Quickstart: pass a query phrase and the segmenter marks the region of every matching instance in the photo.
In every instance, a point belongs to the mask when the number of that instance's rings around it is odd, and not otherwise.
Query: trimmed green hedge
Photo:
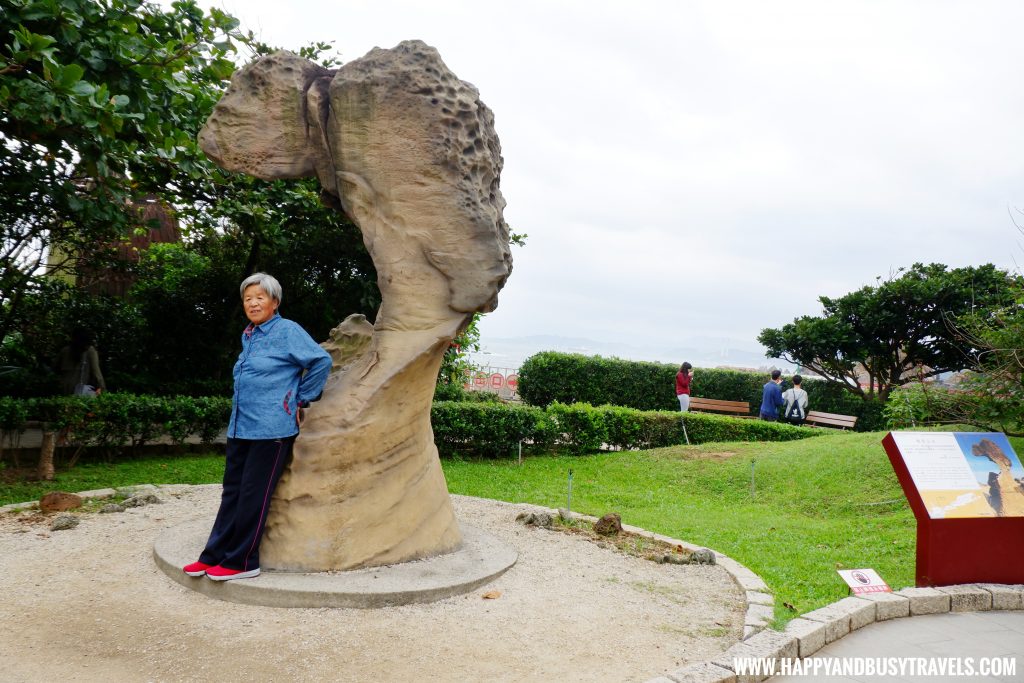
[[[435,443],[442,456],[517,457],[521,441],[525,453],[556,452],[575,454],[593,453],[603,448],[622,449],[654,448],[685,443],[682,419],[692,444],[722,441],[780,441],[807,438],[824,432],[785,424],[698,413],[681,414],[676,411],[645,411],[610,405],[595,407],[581,403],[570,405],[555,403],[546,408],[495,402],[468,401],[464,402],[436,401],[431,409]],[[135,449],[165,435],[178,445],[192,435],[209,444],[226,427],[230,414],[231,399],[218,397],[159,397],[105,392],[96,398],[66,397],[27,399],[0,397],[0,430],[10,433],[24,432],[29,421],[44,422],[50,430],[71,429],[76,443],[118,449],[127,446]]]
[[[178,445],[191,436],[196,436],[204,443],[211,443],[226,425],[230,416],[231,399],[222,397],[189,397],[185,396],[163,397],[105,392],[94,398],[68,396],[26,399],[0,397],[0,430],[10,433],[24,432],[28,421],[44,422],[53,431],[71,429],[76,442],[88,446],[120,447],[126,445],[136,448],[165,435]]]
[[[795,427],[790,425],[707,414],[688,413],[684,416],[677,411],[645,411],[615,406],[595,407],[580,403],[569,405],[554,403],[547,408],[506,404],[434,402],[432,414],[435,441],[441,456],[517,457],[521,440],[524,454],[557,451],[576,455],[596,452],[606,447],[616,449],[644,449],[684,444],[683,419],[690,442],[695,444],[724,441],[786,441],[822,435],[826,431]]]
[[[675,395],[675,376],[678,370],[677,365],[547,351],[536,354],[527,359],[520,368],[518,392],[525,402],[534,406],[544,407],[556,402],[567,404],[579,402],[595,405],[613,405],[645,410],[678,410],[678,401]],[[754,414],[760,406],[763,386],[769,379],[762,373],[717,369],[695,368],[693,372],[693,395],[698,397],[748,402]],[[803,385],[809,395],[812,410],[858,416],[857,431],[872,431],[884,428],[883,405],[876,401],[865,401],[836,385],[807,377]]]

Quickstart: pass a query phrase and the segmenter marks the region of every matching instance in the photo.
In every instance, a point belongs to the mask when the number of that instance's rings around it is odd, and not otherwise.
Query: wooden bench
[[[694,397],[690,397],[689,410],[696,412],[712,412],[729,414],[735,417],[748,418],[754,418],[750,413],[749,403],[740,401],[731,401]]]
[[[854,416],[828,413],[816,411],[809,411],[804,421],[804,425],[815,427],[815,426],[836,428],[841,429],[853,429],[858,418]]]

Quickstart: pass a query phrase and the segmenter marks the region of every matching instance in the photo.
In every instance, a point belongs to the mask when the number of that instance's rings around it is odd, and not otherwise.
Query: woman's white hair
[[[270,275],[262,272],[257,272],[244,279],[240,286],[240,295],[244,301],[245,289],[252,285],[259,285],[269,297],[275,300],[280,304],[283,296],[281,286],[277,279]]]

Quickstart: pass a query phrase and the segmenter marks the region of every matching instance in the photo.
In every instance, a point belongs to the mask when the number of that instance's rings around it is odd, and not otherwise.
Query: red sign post
[[[889,432],[882,443],[917,520],[916,581],[917,586],[938,586],[980,582],[1010,584],[1024,583],[1024,490],[1018,482],[1024,473],[1019,460],[1003,433]]]

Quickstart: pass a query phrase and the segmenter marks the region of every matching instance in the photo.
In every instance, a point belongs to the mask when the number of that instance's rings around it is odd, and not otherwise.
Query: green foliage
[[[546,406],[556,401],[567,404],[582,402],[598,405],[608,404],[632,407],[642,410],[670,409],[674,404],[678,406],[674,391],[675,367],[663,364],[548,351],[535,354],[526,360],[520,368],[518,391],[523,400],[531,405]]]
[[[432,406],[431,419],[435,442],[441,454],[446,456],[467,455],[490,457],[512,457],[518,454],[518,442],[531,439],[537,434],[545,418],[542,410],[533,407],[498,403],[436,401]]]
[[[965,378],[964,387],[975,398],[963,411],[966,420],[992,431],[1003,431],[1009,434],[1024,435],[1024,278],[1016,277],[1014,282],[1012,303],[991,310],[973,311],[957,320],[957,328],[967,344],[977,350],[971,359],[972,373]]]
[[[886,428],[891,429],[905,429],[947,424],[971,424],[970,413],[974,412],[978,396],[966,391],[919,383],[915,383],[894,389],[891,393],[883,411]]]
[[[237,20],[214,8],[206,15],[193,0],[178,1],[166,8],[137,0],[67,0],[55,1],[0,0],[0,184],[0,363],[21,369],[0,380],[0,392],[33,397],[56,391],[50,365],[76,325],[93,329],[109,388],[164,395],[226,393],[243,320],[237,294],[238,282],[259,269],[279,278],[286,294],[281,311],[320,340],[350,313],[373,314],[380,302],[375,272],[357,228],[339,210],[323,205],[317,179],[269,182],[220,170],[199,150],[196,137],[235,68],[231,58],[240,44],[262,55],[274,49],[238,32]],[[144,227],[128,203],[144,196],[158,198],[183,228],[185,244],[154,246],[135,265],[116,259],[117,249]],[[114,270],[135,282],[128,300],[97,296],[68,284],[98,281]],[[315,61],[330,45],[320,43],[296,51]]]
[[[678,403],[674,391],[675,376],[679,366],[664,364],[547,351],[533,355],[524,362],[519,372],[519,393],[527,404],[544,407],[554,402],[569,404],[580,402],[596,405],[613,405],[644,410],[678,410]],[[694,396],[716,399],[747,402],[754,414],[760,405],[763,387],[768,378],[760,373],[718,369],[694,368],[691,387]],[[864,401],[833,384],[805,378],[803,386],[809,393],[812,410],[858,416],[858,431],[877,429],[882,426],[881,405],[878,401]]]
[[[996,308],[1007,305],[1012,299],[1012,277],[990,265],[952,269],[940,264],[923,265],[918,262],[898,276],[837,298],[819,297],[824,313],[820,316],[803,316],[778,329],[764,329],[758,339],[768,350],[768,355],[812,369],[827,380],[862,398],[885,400],[891,390],[909,379],[924,379],[968,366],[965,361],[972,349],[965,338],[957,334],[951,321],[972,311]],[[858,381],[858,364],[867,373],[866,387]]]
[[[720,441],[785,441],[822,435],[825,431],[794,427],[790,425],[706,414],[639,410],[613,406],[594,407],[583,403],[567,405],[556,402],[545,409],[535,407],[500,403],[463,403],[439,401],[434,403],[432,415],[435,442],[442,456],[517,457],[521,441],[524,453],[559,452],[576,455],[594,453],[606,448],[617,449],[651,448],[686,443],[682,425],[684,419],[691,444]]]
[[[234,67],[229,57],[237,21],[217,9],[206,14],[191,0],[176,2],[167,10],[136,0],[65,0],[57,1],[0,0],[0,205],[0,303],[0,339],[18,322],[21,300],[41,286],[41,267],[47,252],[58,267],[74,271],[82,259],[97,264],[109,259],[115,242],[130,236],[135,218],[126,203],[134,197],[188,183],[208,172],[209,165],[197,151],[196,133]]]
[[[445,353],[438,376],[437,385],[437,391],[440,395],[434,394],[440,400],[462,400],[469,392],[465,392],[462,387],[465,378],[477,368],[469,361],[469,353],[480,351],[480,333],[478,324],[483,314],[477,313],[471,316],[464,329],[456,336]],[[456,399],[460,391],[463,396]]]
[[[163,435],[169,436],[173,443],[181,444],[190,436],[198,437],[203,443],[211,443],[227,424],[230,413],[231,399],[216,397],[161,397],[105,392],[94,398],[67,396],[24,400],[0,396],[0,428],[9,432],[25,431],[27,421],[43,422],[52,431],[69,430],[75,443],[87,446],[97,446],[116,451],[126,446],[133,451]]]

